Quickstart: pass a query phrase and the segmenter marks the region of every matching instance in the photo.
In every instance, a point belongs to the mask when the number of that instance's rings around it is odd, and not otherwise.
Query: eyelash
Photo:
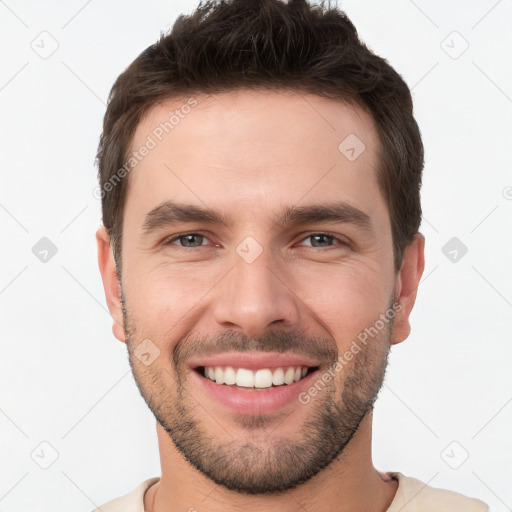
[[[315,232],[309,234],[301,239],[301,242],[309,238],[316,236],[325,236],[333,239],[339,242],[339,245],[344,246],[350,247],[350,243],[340,238],[333,233],[325,232]],[[183,237],[194,235],[196,235],[207,239],[207,237],[197,232],[187,232],[178,234],[166,239],[162,243],[162,245],[167,246],[173,245],[173,242]],[[198,249],[205,246],[201,245],[197,247],[185,247],[175,246],[176,248],[184,250],[191,250]],[[322,250],[334,248],[331,246],[324,248],[318,247],[314,247],[310,246],[311,249]]]

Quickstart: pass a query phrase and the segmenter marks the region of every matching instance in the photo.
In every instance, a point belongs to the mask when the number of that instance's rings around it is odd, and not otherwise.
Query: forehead
[[[134,207],[139,218],[150,207],[167,200],[185,199],[189,202],[227,208],[231,205],[240,208],[238,214],[253,215],[252,205],[259,205],[260,210],[304,202],[343,199],[368,209],[370,213],[383,205],[375,203],[375,195],[380,196],[376,178],[379,142],[373,119],[359,107],[314,95],[275,91],[237,90],[227,93],[176,98],[165,101],[152,107],[137,128],[132,141],[131,151],[139,153],[137,164],[130,174],[125,208]]]

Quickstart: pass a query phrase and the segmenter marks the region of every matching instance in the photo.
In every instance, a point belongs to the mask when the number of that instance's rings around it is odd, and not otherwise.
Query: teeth
[[[283,368],[277,368],[274,372],[272,378],[272,382],[275,386],[284,384],[284,372]]]
[[[290,368],[289,367],[284,375],[284,383],[288,385],[293,383],[294,379],[295,371],[295,369],[291,367]]]
[[[254,387],[254,374],[251,370],[240,368],[236,374],[236,385],[242,387]],[[222,369],[217,367],[216,370],[219,369],[222,373]],[[218,384],[222,383],[215,379]]]
[[[221,367],[216,367],[214,372],[215,380],[218,384],[223,384],[224,382],[224,372]]]
[[[224,384],[228,385],[232,385],[236,384],[236,373],[232,367],[226,367],[224,371]]]
[[[274,369],[260,369],[254,372],[248,369],[242,368],[235,369],[231,367],[204,367],[204,376],[218,384],[235,385],[239,387],[254,388],[270,388],[273,386],[288,385],[298,381],[306,375],[309,367],[281,367]]]
[[[272,373],[270,369],[261,369],[256,372],[254,376],[254,387],[261,388],[268,388],[272,386]]]

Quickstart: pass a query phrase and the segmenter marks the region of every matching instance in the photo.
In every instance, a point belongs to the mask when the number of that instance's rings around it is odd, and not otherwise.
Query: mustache
[[[336,342],[322,337],[309,336],[303,331],[296,332],[286,331],[270,331],[257,338],[250,338],[241,333],[234,331],[228,331],[217,336],[201,336],[193,335],[187,336],[177,343],[172,356],[174,365],[177,369],[192,357],[203,356],[210,356],[228,352],[246,352],[250,351],[288,353],[309,357],[322,361],[327,365],[334,364],[338,359],[338,348]]]

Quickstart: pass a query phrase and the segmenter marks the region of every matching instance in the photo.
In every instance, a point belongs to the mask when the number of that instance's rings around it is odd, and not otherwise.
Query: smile
[[[300,410],[304,407],[298,399],[300,393],[306,389],[318,378],[320,362],[309,357],[291,353],[263,352],[233,352],[195,359],[189,362],[192,387],[197,390],[198,395],[193,391],[193,396],[198,398],[202,404],[215,408],[220,407],[227,412],[238,414],[251,414],[256,415],[276,413],[285,409],[296,408]],[[199,396],[203,396],[206,400],[202,401]]]
[[[297,366],[270,368],[262,368],[257,370],[253,370],[245,368],[234,368],[230,366],[225,367],[219,366],[205,366],[197,369],[204,376],[217,384],[245,390],[266,390],[279,386],[290,385],[302,379],[311,371],[316,367],[301,366]]]

